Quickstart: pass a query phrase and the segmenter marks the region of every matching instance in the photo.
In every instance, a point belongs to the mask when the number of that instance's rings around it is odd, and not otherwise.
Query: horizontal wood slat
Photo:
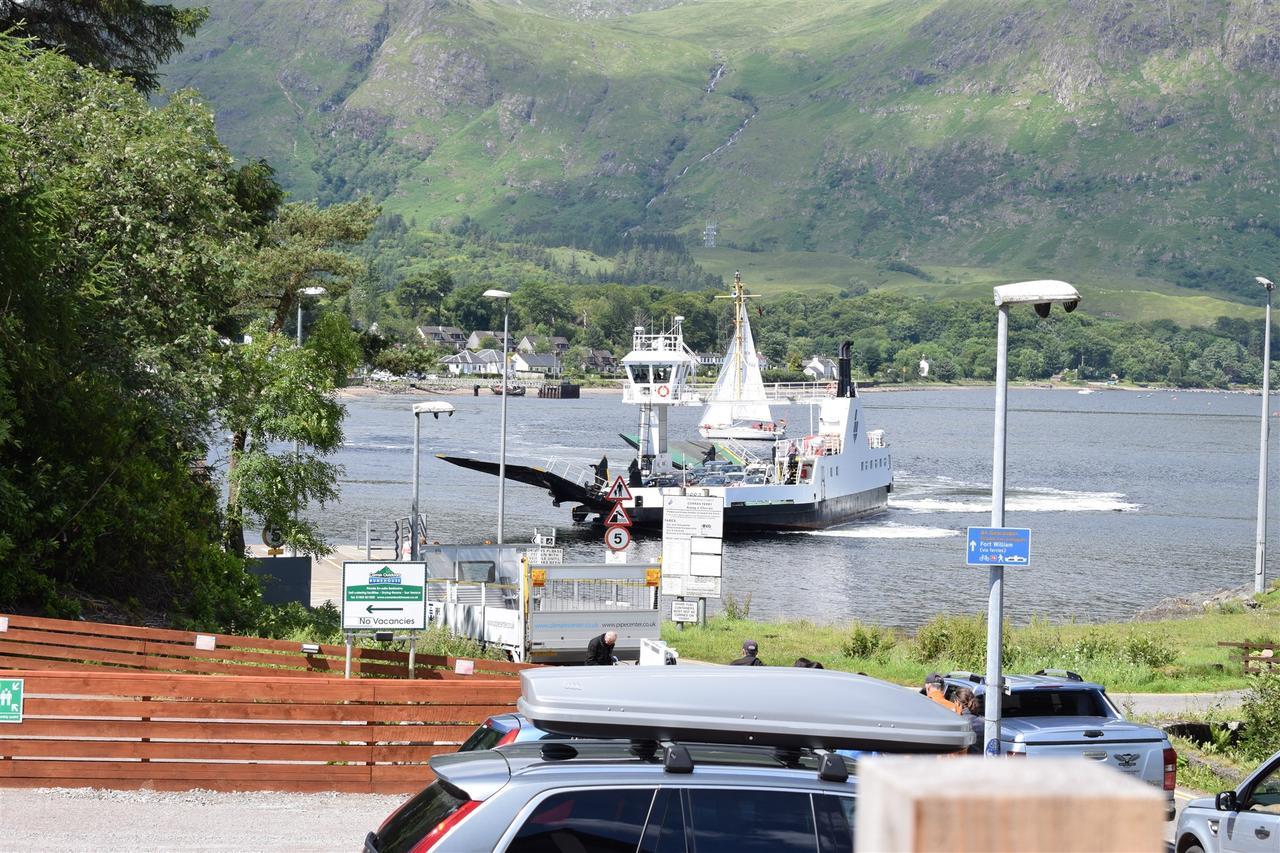
[[[5,676],[24,678],[24,722],[0,727],[0,786],[85,786],[129,788],[318,791],[329,790],[388,793],[414,793],[434,778],[427,763],[432,756],[453,751],[489,715],[512,711],[519,685],[515,679],[390,681],[320,678],[175,674],[111,669],[94,671],[15,670]]]
[[[345,671],[345,646],[321,644],[319,654],[303,654],[300,642],[207,633],[216,642],[213,650],[195,648],[196,632],[8,615],[9,629],[0,633],[0,667],[66,669],[69,661],[88,667],[114,666],[167,671],[234,674],[252,674],[272,669],[286,670],[293,674],[337,674]],[[408,652],[357,647],[352,649],[352,670],[355,675],[408,678]],[[419,678],[470,678],[454,673],[457,658],[422,654],[415,658],[415,675]],[[479,659],[473,661],[477,677],[514,676],[529,665]]]

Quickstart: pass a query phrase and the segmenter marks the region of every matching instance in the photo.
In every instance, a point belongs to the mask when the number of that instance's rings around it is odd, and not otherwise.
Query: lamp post
[[[306,296],[321,296],[327,293],[327,289],[322,286],[301,287],[296,293],[297,308],[296,345],[301,348],[303,341],[303,304]],[[300,457],[300,441],[295,439],[294,455],[296,465]],[[300,508],[297,502],[295,502],[294,525],[296,530],[298,523]],[[293,556],[297,557],[297,549],[295,545],[291,548]]]
[[[1052,280],[1040,280],[998,286],[994,287],[994,302],[998,309],[996,395],[993,452],[991,526],[1004,527],[1006,456],[1008,313],[1010,304],[1030,303],[1040,317],[1048,317],[1053,302],[1060,302],[1067,312],[1074,311],[1081,297],[1074,287],[1064,282]],[[1003,566],[991,566],[989,570],[985,696],[984,754],[998,757],[1001,748],[1000,731],[1002,694],[1002,666]]]
[[[510,292],[496,289],[490,289],[483,292],[485,297],[502,301],[504,314],[503,329],[503,354],[501,370],[501,386],[500,445],[498,500],[497,544],[501,546],[504,542],[504,510],[507,400],[510,390],[508,380],[509,310]]]
[[[442,413],[451,417],[455,410],[453,405],[444,401],[426,401],[412,405],[414,420],[413,463],[412,468],[413,485],[412,492],[412,512],[410,528],[411,537],[411,560],[416,561],[420,560],[419,503],[420,415],[430,412],[437,421]]]
[[[1266,540],[1269,419],[1269,392],[1270,336],[1273,281],[1258,275],[1255,280],[1266,289],[1267,297],[1265,320],[1260,438],[1260,448],[1255,559],[1255,593],[1264,593],[1266,588]]]

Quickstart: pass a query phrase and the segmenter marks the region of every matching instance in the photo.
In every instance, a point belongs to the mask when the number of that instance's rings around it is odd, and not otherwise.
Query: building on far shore
[[[553,354],[530,353],[517,351],[512,358],[512,370],[517,373],[529,373],[547,375],[557,375],[560,371],[560,362],[557,356]]]
[[[466,340],[465,348],[474,351],[478,351],[485,348],[484,342],[490,338],[494,339],[499,347],[503,346],[504,333],[500,330],[477,330],[472,332]]]
[[[498,375],[502,372],[500,367],[502,359],[501,353],[491,349],[486,349],[476,352],[465,350],[441,359],[440,363],[446,367],[451,375]]]
[[[466,348],[468,337],[464,331],[456,326],[417,326],[417,332],[422,339],[427,344],[451,349],[455,351],[460,351]]]
[[[836,379],[838,375],[838,367],[835,361],[829,358],[815,355],[804,365],[803,372],[817,381],[826,381]]]

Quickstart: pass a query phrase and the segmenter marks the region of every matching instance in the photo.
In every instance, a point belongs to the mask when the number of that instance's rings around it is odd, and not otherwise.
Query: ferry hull
[[[880,514],[887,510],[889,487],[881,486],[869,490],[807,503],[787,503],[727,504],[724,510],[724,525],[727,530],[742,533],[787,530],[817,530]],[[643,506],[637,508],[627,507],[635,526],[660,531],[662,524],[662,511],[660,507]]]

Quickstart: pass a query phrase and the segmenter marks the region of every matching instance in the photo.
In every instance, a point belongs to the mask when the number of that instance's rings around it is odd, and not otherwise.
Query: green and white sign
[[[0,679],[0,723],[21,723],[23,718],[23,701],[24,679]]]
[[[425,585],[426,563],[384,562],[343,562],[343,603],[342,610],[344,630],[419,630],[425,628],[426,618]]]

